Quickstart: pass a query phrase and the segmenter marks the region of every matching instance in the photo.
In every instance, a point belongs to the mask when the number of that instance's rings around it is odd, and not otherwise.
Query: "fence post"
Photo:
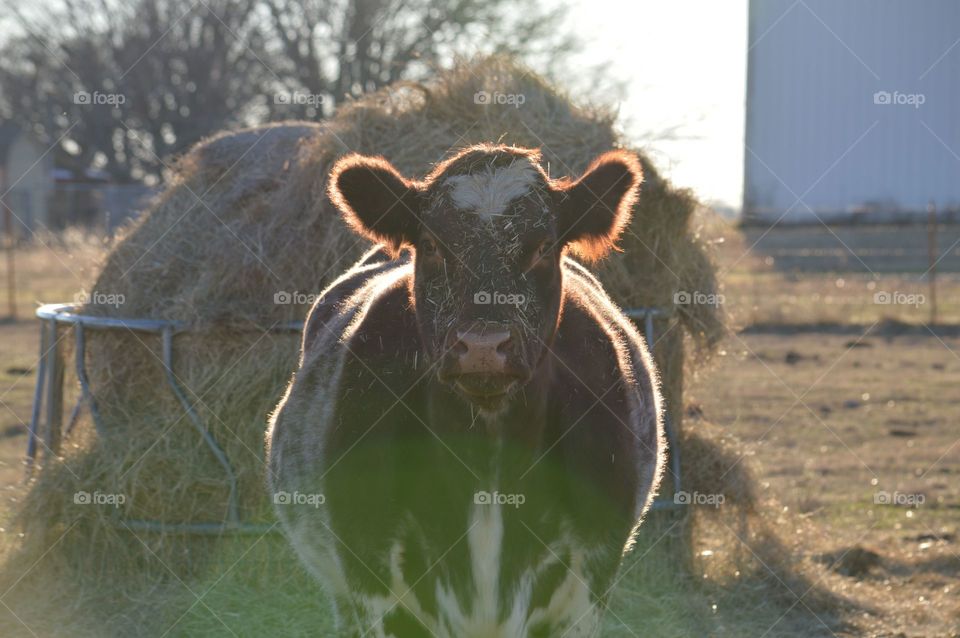
[[[937,322],[938,309],[937,306],[937,290],[936,281],[938,254],[938,237],[937,239],[938,227],[937,216],[935,203],[931,200],[928,204],[928,261],[929,265],[928,272],[928,281],[930,301],[930,314],[929,323],[934,326]]]
[[[7,275],[6,281],[7,287],[7,293],[8,311],[10,319],[16,319],[17,315],[16,294],[15,261],[15,252],[16,244],[14,234],[14,227],[12,219],[12,210],[4,203],[2,203],[4,211],[4,237],[6,257]]]

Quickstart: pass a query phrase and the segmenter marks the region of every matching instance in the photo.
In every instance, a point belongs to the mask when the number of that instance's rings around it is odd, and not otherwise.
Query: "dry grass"
[[[694,222],[695,233],[709,237],[725,301],[724,306],[736,325],[847,324],[869,325],[877,321],[900,322],[916,325],[930,322],[931,296],[927,271],[927,228],[923,226],[890,226],[825,228],[821,226],[777,228],[774,232],[765,234],[764,229],[748,229],[742,232],[729,223],[710,215],[700,215]],[[960,225],[940,226],[937,281],[938,323],[960,324],[960,247]],[[903,303],[876,303],[875,296],[883,293]]]
[[[691,524],[699,527],[692,545],[690,524],[657,514],[644,528],[643,544],[628,558],[604,635],[725,636],[766,636],[830,635],[821,619],[839,636],[951,636],[960,622],[957,603],[960,518],[955,439],[955,388],[960,379],[960,361],[933,336],[876,334],[863,339],[870,346],[849,348],[858,337],[856,324],[847,335],[824,333],[741,334],[726,341],[724,354],[692,379],[688,436],[718,442],[720,464],[703,472],[684,472],[688,490],[728,493],[722,482],[745,479],[757,494],[762,517],[744,531],[735,508],[701,509]],[[317,635],[331,620],[314,584],[304,575],[281,537],[244,537],[221,543],[205,557],[203,571],[181,582],[171,575],[122,587],[74,585],[75,570],[49,552],[39,563],[9,562],[4,565],[0,600],[10,607],[0,612],[0,636],[30,636],[16,614],[39,636],[161,635],[184,636]],[[28,419],[33,377],[3,372],[7,424],[21,430],[0,442],[5,492],[3,550],[7,555],[22,542],[9,524],[11,500],[22,497],[20,456],[25,446],[21,422]],[[78,288],[69,269],[88,272],[100,255],[67,251],[75,256],[68,269],[43,249],[28,248],[20,260],[24,282],[39,281],[36,298],[44,302],[70,298]],[[32,368],[36,358],[36,326],[32,321],[0,326],[0,348],[10,368]],[[860,578],[829,570],[822,560],[858,545],[877,552],[881,562]],[[873,505],[874,489],[924,492],[928,505],[914,510]],[[833,284],[818,273],[799,276],[799,291]],[[742,453],[753,475],[733,473],[719,477]],[[816,583],[802,604],[768,572],[761,559],[799,596]],[[84,528],[74,527],[61,542],[84,536]],[[943,337],[945,345],[960,353],[957,337]],[[127,533],[118,548],[141,541]],[[155,549],[156,538],[141,533],[142,542]],[[914,431],[914,436],[892,435],[893,430]],[[689,570],[681,568],[678,555],[689,561]],[[702,236],[718,237],[707,227]],[[157,561],[150,570],[164,570]]]

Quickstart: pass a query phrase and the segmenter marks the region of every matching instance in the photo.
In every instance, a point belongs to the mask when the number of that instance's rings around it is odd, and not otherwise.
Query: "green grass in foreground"
[[[332,611],[323,590],[304,571],[279,533],[262,537],[235,537],[224,539],[204,576],[183,582],[170,572],[158,582],[111,582],[109,575],[77,575],[56,567],[55,549],[50,562],[30,571],[21,581],[10,583],[17,572],[8,569],[0,589],[10,588],[0,607],[0,636],[176,636],[188,637],[334,636]],[[626,638],[631,636],[682,637],[698,635],[738,636],[759,635],[774,627],[766,636],[818,635],[826,630],[800,609],[783,617],[792,601],[764,569],[746,570],[740,579],[721,583],[702,576],[696,578],[683,568],[684,525],[669,515],[655,515],[648,523],[635,550],[626,559],[605,624],[604,636]]]

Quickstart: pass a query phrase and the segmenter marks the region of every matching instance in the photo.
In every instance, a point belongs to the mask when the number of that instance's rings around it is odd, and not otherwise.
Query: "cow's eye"
[[[437,246],[434,240],[428,237],[423,237],[420,241],[417,247],[418,254],[424,257],[434,257],[437,253]]]
[[[528,269],[549,263],[551,257],[554,249],[554,243],[549,240],[544,240],[529,254],[528,261]]]

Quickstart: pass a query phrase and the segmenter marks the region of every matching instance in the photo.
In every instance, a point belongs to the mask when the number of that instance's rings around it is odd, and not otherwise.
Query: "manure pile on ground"
[[[609,111],[581,106],[530,71],[499,57],[463,63],[423,84],[401,83],[341,106],[333,118],[323,123],[289,122],[216,136],[200,143],[179,160],[168,188],[136,223],[128,227],[107,259],[93,291],[124,296],[122,306],[88,306],[84,311],[100,315],[173,319],[191,328],[174,339],[174,372],[190,404],[224,449],[238,480],[241,518],[249,522],[273,523],[264,484],[263,435],[267,414],[276,403],[297,360],[298,335],[270,330],[287,322],[303,319],[314,296],[369,246],[347,230],[325,196],[327,172],[336,159],[349,152],[383,155],[408,176],[421,177],[448,154],[465,145],[488,141],[540,148],[552,176],[577,175],[601,152],[623,146]],[[187,577],[203,570],[212,543],[177,533],[130,534],[115,518],[159,520],[170,523],[223,521],[227,513],[228,492],[224,472],[168,388],[157,335],[114,331],[88,333],[87,367],[105,432],[99,436],[85,420],[65,443],[61,460],[45,459],[20,513],[26,545],[45,552],[57,540],[56,551],[72,572],[112,581],[131,574]],[[716,294],[715,273],[703,247],[688,229],[697,203],[689,192],[672,188],[644,158],[645,180],[632,223],[620,245],[622,250],[596,268],[608,291],[624,306],[661,307],[672,313],[656,322],[660,338],[655,349],[672,415],[680,418],[685,343],[692,345],[690,361],[711,353],[724,333],[724,321],[716,305],[674,303],[676,293]],[[124,494],[121,508],[75,506],[72,495],[79,491]],[[479,103],[474,96],[479,92],[524,95],[522,106]]]

